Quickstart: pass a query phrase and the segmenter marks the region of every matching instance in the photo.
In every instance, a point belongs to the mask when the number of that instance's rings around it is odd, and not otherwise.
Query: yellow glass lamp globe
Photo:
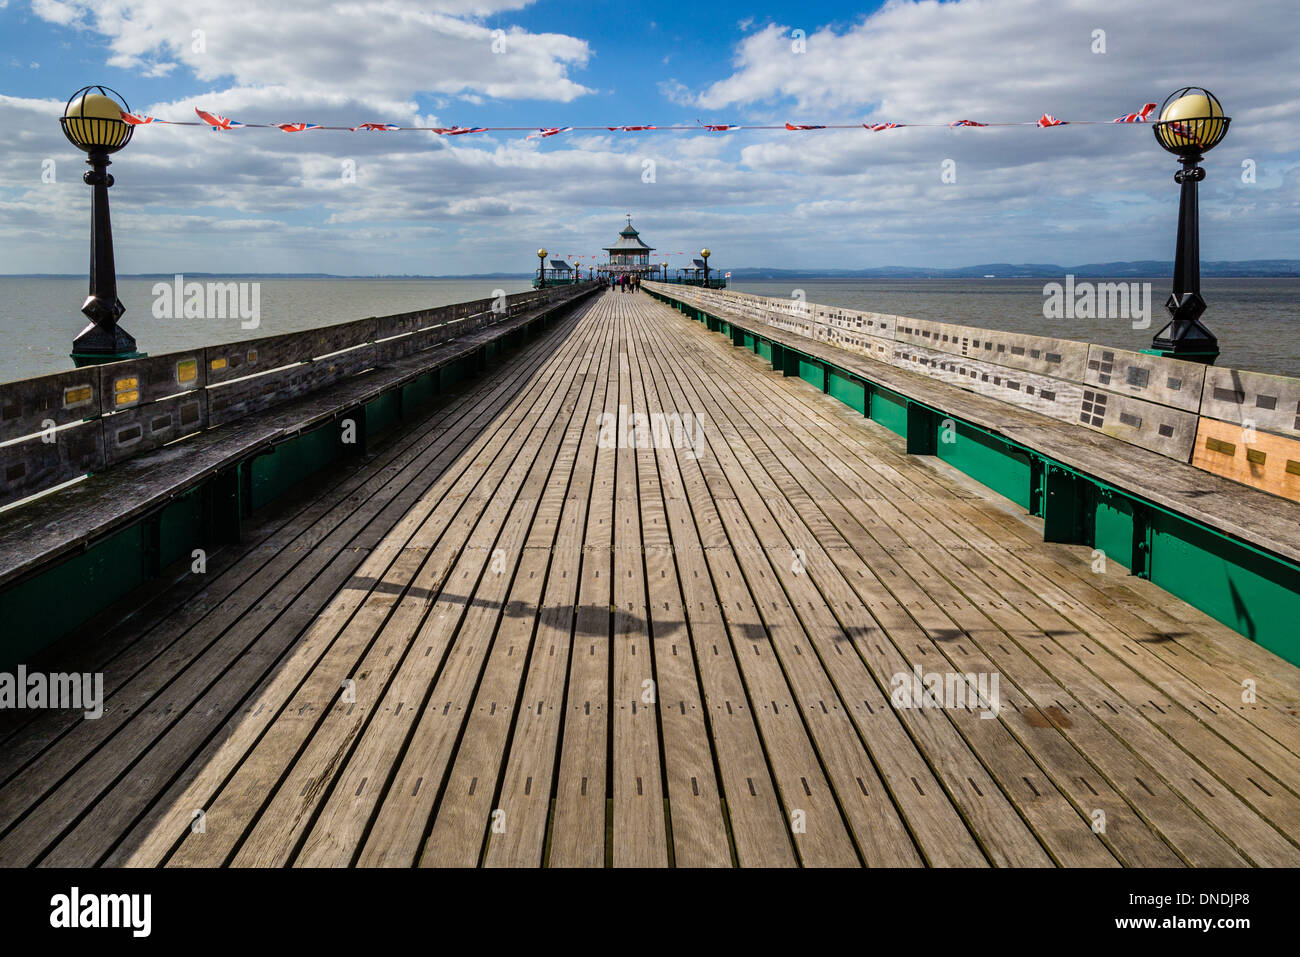
[[[539,259],[545,258],[547,254],[547,250],[544,248],[540,248],[537,253]]]
[[[1221,117],[1223,113],[1217,101],[1213,101],[1203,93],[1195,93],[1182,96],[1168,105],[1161,114],[1160,121],[1214,117]]]
[[[91,151],[100,148],[112,150],[123,145],[131,129],[121,118],[123,106],[111,97],[97,92],[87,92],[69,103],[65,111],[65,128],[70,139],[83,150]]]
[[[706,248],[701,250],[701,256],[707,259],[711,254],[709,249]]]
[[[1226,123],[1222,109],[1217,100],[1203,93],[1189,93],[1169,103],[1159,116],[1159,122],[1171,125],[1158,127],[1158,136],[1164,146],[1174,152],[1196,148],[1207,150],[1217,144],[1226,132]]]
[[[122,109],[121,105],[111,97],[97,93],[86,93],[70,103],[65,111],[65,116],[74,117],[95,117],[120,120]]]

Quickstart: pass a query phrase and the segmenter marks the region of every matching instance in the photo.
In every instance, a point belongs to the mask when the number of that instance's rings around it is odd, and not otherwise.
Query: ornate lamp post
[[[1173,284],[1173,291],[1165,305],[1172,319],[1154,338],[1149,353],[1212,364],[1219,354],[1217,339],[1199,320],[1207,307],[1200,293],[1198,201],[1197,183],[1205,178],[1205,170],[1198,165],[1205,153],[1223,140],[1231,120],[1223,112],[1220,102],[1206,89],[1186,87],[1170,95],[1162,106],[1159,120],[1153,126],[1154,137],[1164,149],[1180,157],[1183,167],[1175,173],[1175,181],[1180,184],[1181,190]]]
[[[708,285],[708,259],[711,253],[708,248],[701,249],[701,254],[704,264],[704,284],[706,288]]]
[[[87,153],[87,163],[92,169],[82,175],[84,182],[93,187],[89,294],[81,310],[91,321],[74,340],[72,357],[77,366],[108,362],[138,356],[135,339],[116,324],[125,310],[117,295],[109,206],[107,190],[115,181],[107,172],[108,156],[124,147],[131,139],[133,128],[122,119],[122,112],[128,108],[124,99],[103,85],[82,88],[69,99],[60,122],[65,136],[74,145]]]
[[[537,253],[539,260],[539,265],[538,288],[542,288],[545,286],[544,269],[545,258],[548,251],[544,248],[540,248]]]
[[[662,269],[662,281],[667,282],[669,281],[668,270],[669,263],[665,261],[661,263]]]

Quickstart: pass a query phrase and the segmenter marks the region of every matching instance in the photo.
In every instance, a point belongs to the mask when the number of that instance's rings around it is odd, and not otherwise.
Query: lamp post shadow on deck
[[[74,338],[71,356],[77,367],[139,357],[135,339],[117,324],[125,309],[117,294],[111,225],[107,190],[115,181],[107,171],[108,156],[124,147],[131,139],[133,128],[122,119],[122,113],[128,109],[125,100],[113,90],[97,85],[80,89],[69,99],[60,123],[66,138],[75,146],[87,153],[87,164],[92,168],[83,175],[83,181],[93,188],[89,285],[88,295],[81,310],[91,322]]]
[[[1223,112],[1221,104],[1213,94],[1201,88],[1185,87],[1167,97],[1161,109],[1160,118],[1153,126],[1153,133],[1161,147],[1180,157],[1183,166],[1174,176],[1181,189],[1173,283],[1173,290],[1165,305],[1172,319],[1154,338],[1151,349],[1142,351],[1152,354],[1212,364],[1219,354],[1217,338],[1199,321],[1207,306],[1200,293],[1198,198],[1197,184],[1205,178],[1205,170],[1198,165],[1204,154],[1223,140],[1231,120]]]

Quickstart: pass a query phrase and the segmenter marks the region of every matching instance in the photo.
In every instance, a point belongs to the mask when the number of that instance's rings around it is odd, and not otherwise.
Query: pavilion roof
[[[624,236],[616,243],[609,247],[602,247],[607,251],[613,252],[618,251],[626,251],[647,252],[655,250],[643,242],[638,236],[635,235],[630,237]]]
[[[650,252],[655,250],[640,239],[638,231],[633,227],[629,218],[627,225],[619,233],[620,239],[613,245],[609,247],[603,247],[607,252]]]

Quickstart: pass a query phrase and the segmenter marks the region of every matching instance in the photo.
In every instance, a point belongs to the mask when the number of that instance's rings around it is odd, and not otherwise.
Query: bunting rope
[[[217,132],[246,128],[278,129],[288,134],[315,131],[381,132],[428,132],[449,136],[478,133],[503,132],[527,132],[525,139],[545,138],[573,131],[644,132],[702,132],[722,133],[741,130],[772,130],[797,132],[823,130],[862,129],[873,133],[903,128],[968,128],[1028,127],[1047,128],[1068,125],[1101,125],[1147,123],[1157,103],[1146,103],[1139,112],[1124,114],[1111,120],[1062,120],[1045,112],[1036,121],[1018,122],[980,122],[967,119],[955,120],[949,123],[902,123],[890,122],[839,124],[797,124],[788,122],[777,125],[708,124],[697,119],[696,125],[647,125],[532,127],[505,126],[443,127],[408,127],[370,121],[353,127],[331,126],[304,122],[264,123],[243,123],[219,114],[197,109],[198,121],[178,121],[122,111],[122,119],[133,127],[156,124],[209,128]]]

